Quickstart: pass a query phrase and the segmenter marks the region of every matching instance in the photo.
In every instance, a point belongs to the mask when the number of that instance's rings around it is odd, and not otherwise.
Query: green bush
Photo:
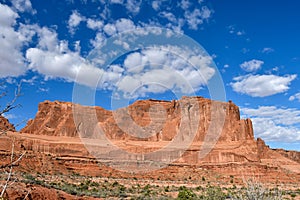
[[[205,190],[203,195],[199,197],[201,198],[199,199],[212,200],[222,200],[227,198],[227,195],[223,192],[221,188],[216,186],[207,186],[207,188]]]
[[[197,195],[191,190],[186,188],[185,186],[181,186],[179,189],[179,194],[178,192],[177,200],[189,200],[196,199]]]
[[[295,193],[291,193],[290,195],[293,199],[294,198],[297,196]]]

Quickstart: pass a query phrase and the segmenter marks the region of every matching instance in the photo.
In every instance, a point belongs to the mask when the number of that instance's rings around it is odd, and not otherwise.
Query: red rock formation
[[[78,137],[78,132],[77,134],[78,127],[75,126],[74,121],[72,109],[73,109],[74,104],[65,102],[60,102],[56,101],[54,102],[46,101],[39,104],[38,111],[35,118],[28,121],[26,126],[20,132],[33,134],[40,135],[57,136]],[[103,109],[99,107],[85,107],[76,105],[78,107],[77,112],[80,108],[80,110],[84,110],[85,116],[90,112],[91,113],[96,112],[99,122],[101,122],[108,118],[111,114],[110,112]],[[84,119],[88,121],[90,119]]]
[[[6,192],[4,196],[4,199],[40,199],[55,200],[59,199],[74,200],[93,200],[97,198],[87,197],[81,197],[75,196],[68,194],[65,192],[51,188],[51,189],[38,185],[19,183],[15,183],[13,187],[9,187]]]
[[[295,161],[299,163],[300,163],[300,152],[294,151],[290,151],[282,149],[272,149],[276,152],[277,152],[282,155],[285,156],[285,157]]]
[[[6,117],[0,116],[0,131],[15,131],[15,127],[7,120],[9,119],[4,118]]]
[[[78,172],[87,175],[107,176],[111,173],[121,174],[106,166],[114,166],[125,163],[127,172],[134,172],[136,165],[148,160],[161,164],[166,164],[164,168],[157,172],[162,174],[161,178],[172,179],[173,174],[168,175],[171,170],[175,177],[185,177],[185,169],[191,174],[203,173],[203,169],[216,171],[223,174],[238,176],[242,178],[258,175],[270,181],[274,181],[274,177],[279,177],[286,182],[300,182],[300,164],[270,149],[262,139],[254,139],[252,124],[250,119],[240,119],[239,108],[231,102],[226,103],[214,101],[199,97],[184,97],[180,100],[168,101],[144,100],[136,102],[126,108],[121,108],[112,112],[99,107],[86,107],[69,103],[47,101],[40,104],[35,119],[29,121],[26,127],[20,131],[24,134],[12,133],[8,134],[7,138],[0,140],[0,160],[3,164],[8,161],[10,148],[10,137],[16,138],[16,151],[21,147],[27,150],[26,161],[21,167],[30,171],[67,173]],[[146,175],[152,178],[157,177],[156,172]],[[98,161],[103,163],[100,168],[97,164]],[[131,176],[125,173],[123,177]],[[155,152],[155,156],[152,156],[151,152]]]
[[[177,161],[181,163],[192,164],[242,162],[259,162],[258,147],[253,134],[252,123],[250,119],[240,119],[239,107],[231,102],[226,103],[224,102],[213,101],[200,97],[183,97],[182,99],[170,101],[146,100],[140,100],[125,108],[121,108],[112,112],[99,107],[86,107],[63,102],[51,102],[47,101],[40,104],[35,119],[29,121],[26,127],[20,132],[38,135],[75,137],[92,138],[105,139],[105,135],[110,141],[143,141],[154,142],[147,147],[139,149],[133,148],[123,147],[134,153],[138,151],[145,152],[152,152],[162,147],[153,147],[155,143],[166,142],[172,143],[173,147],[159,153],[155,154],[156,158],[144,158],[150,160],[155,159],[162,160],[170,162],[180,156],[184,150],[187,150],[182,158]],[[141,159],[139,154],[130,156],[132,160]],[[128,155],[123,155],[120,151],[121,159],[128,159]],[[116,152],[112,149],[107,151]]]
[[[166,101],[146,100],[138,101],[126,108],[122,108],[112,112],[99,107],[86,107],[58,101],[52,102],[46,101],[40,104],[35,119],[29,121],[26,127],[21,130],[21,132],[42,135],[59,136],[78,137],[78,131],[81,131],[81,136],[89,137],[93,135],[98,125],[102,132],[100,135],[104,133],[108,138],[118,140],[165,141],[171,141],[178,133],[183,139],[193,135],[196,141],[204,141],[206,137],[218,138],[220,131],[220,141],[240,141],[254,138],[253,133],[252,124],[250,119],[240,120],[239,108],[231,102],[227,103],[213,101],[199,97],[184,97],[180,100]],[[74,122],[74,117],[73,110],[76,114],[77,128]],[[81,128],[82,122],[86,126]],[[95,122],[93,115],[97,118]]]

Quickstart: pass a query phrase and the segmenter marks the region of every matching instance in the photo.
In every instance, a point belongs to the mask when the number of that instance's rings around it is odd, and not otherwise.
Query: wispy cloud
[[[243,30],[241,30],[236,27],[236,25],[231,25],[227,26],[227,28],[229,33],[234,35],[241,36],[245,35],[247,33]]]
[[[264,53],[268,54],[275,51],[273,50],[275,49],[268,47],[266,47],[262,49],[261,52]]]
[[[122,0],[111,0],[110,2],[113,4],[123,4],[124,1]]]
[[[38,90],[38,92],[46,93],[49,92],[50,89],[48,88],[39,87]]]
[[[242,69],[247,72],[253,72],[259,70],[264,63],[264,62],[260,60],[252,59],[254,60],[246,61],[240,65],[241,69]]]
[[[246,54],[250,52],[250,49],[246,48],[242,48],[241,51],[243,54]]]
[[[298,93],[297,93],[289,97],[289,101],[293,101],[296,100],[300,102],[300,92]]]
[[[10,120],[19,118],[18,117],[18,116],[14,114],[8,113],[4,113],[3,115],[6,119]]]
[[[32,7],[32,5],[30,1],[31,0],[11,0],[11,2],[13,6],[13,9],[14,7],[17,11],[24,12],[29,12],[33,14],[37,13],[36,12]]]

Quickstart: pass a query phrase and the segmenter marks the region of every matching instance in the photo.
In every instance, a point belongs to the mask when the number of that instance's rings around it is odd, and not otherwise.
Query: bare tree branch
[[[22,106],[20,104],[16,104],[15,106],[15,104],[18,98],[22,95],[21,92],[21,84],[20,82],[17,86],[17,88],[15,90],[14,98],[8,103],[6,105],[3,109],[0,110],[0,116],[4,116],[2,115],[10,111],[15,108],[20,107]],[[14,131],[12,130],[1,130],[0,128],[0,136],[2,135],[6,135],[7,133],[7,131]],[[1,98],[7,95],[7,92],[5,91],[1,93],[0,94],[0,98]],[[21,124],[22,123],[24,122],[22,120],[22,122],[18,124],[17,126]],[[4,84],[2,83],[0,83],[0,86]],[[1,105],[0,107],[1,109]]]
[[[4,186],[3,185],[3,189],[0,195],[1,199],[2,198],[9,184],[10,179],[12,174],[13,166],[11,165],[10,167],[8,176]],[[13,162],[14,150],[14,141],[12,145],[11,159],[11,163]]]
[[[13,138],[12,145],[11,153],[10,157],[10,161],[8,164],[0,166],[0,169],[3,169],[8,173],[6,180],[4,184],[5,185],[1,185],[3,189],[2,190],[0,194],[0,199],[3,199],[3,197],[8,187],[9,187],[14,184],[17,180],[18,179],[11,180],[12,178],[13,171],[13,167],[17,165],[18,163],[23,157],[26,153],[26,151],[24,151],[14,162],[15,152],[15,138]],[[21,95],[21,82],[17,87],[15,91],[14,98],[9,102],[8,102],[4,108],[0,110],[0,116],[4,115],[3,114],[8,112],[15,108],[22,106],[19,104],[15,104],[17,100]],[[5,135],[6,135],[8,130],[0,130],[0,136]],[[0,98],[1,98],[7,95],[7,91],[0,93]],[[28,196],[29,193],[28,192],[26,196]],[[9,168],[6,171],[5,169]]]
[[[5,92],[1,92],[0,97],[1,98],[7,95],[7,94],[6,90]]]
[[[10,186],[15,183],[16,180],[12,181],[11,180],[13,169],[14,165],[15,167],[16,165],[23,157],[26,153],[26,151],[24,151],[14,162],[14,154],[15,156],[14,149],[15,149],[14,146],[15,140],[13,140],[12,145],[12,147],[10,159],[10,163],[6,165],[0,166],[0,168],[9,168],[8,174],[5,184],[2,186],[3,188],[0,195],[0,198],[2,198],[4,194],[8,187],[9,186]]]
[[[0,98],[1,98],[7,95],[7,91],[3,91],[2,93],[1,91]],[[4,86],[4,82],[2,82],[1,84],[0,82],[0,86],[1,90],[3,88],[5,88]],[[1,87],[2,87],[2,88],[1,88]]]
[[[30,194],[31,190],[29,190],[25,196],[24,199],[25,200],[28,196]]]
[[[4,115],[3,114],[8,112],[13,109],[18,107],[22,107],[20,106],[22,105],[18,104],[15,105],[16,100],[22,95],[21,92],[21,84],[18,84],[18,85],[15,91],[14,97],[11,101],[6,104],[5,108],[4,108],[0,111],[0,115]],[[1,97],[3,94],[2,92]],[[6,93],[5,94],[6,96]]]
[[[26,153],[26,151],[24,151],[19,157],[17,160],[8,164],[0,166],[0,169],[2,169],[10,167],[17,166],[17,164],[22,158]]]

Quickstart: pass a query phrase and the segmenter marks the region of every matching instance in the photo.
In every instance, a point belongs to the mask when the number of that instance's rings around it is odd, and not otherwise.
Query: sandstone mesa
[[[182,180],[189,176],[198,179],[205,174],[217,173],[225,177],[233,176],[241,179],[250,178],[254,176],[262,182],[273,183],[300,183],[300,152],[277,150],[273,150],[266,146],[263,140],[254,138],[252,123],[250,119],[240,119],[240,114],[238,106],[231,102],[222,102],[214,101],[200,97],[184,97],[179,100],[168,101],[150,100],[140,100],[127,107],[113,111],[109,111],[99,107],[91,107],[56,101],[54,102],[46,101],[39,104],[38,111],[34,119],[28,121],[27,125],[19,132],[15,131],[5,118],[1,118],[0,123],[1,130],[9,130],[6,135],[0,141],[0,158],[2,163],[8,161],[11,145],[11,138],[15,138],[17,150],[26,149],[27,155],[17,168],[22,171],[32,171],[42,173],[57,173],[70,174],[74,172],[90,176],[119,177],[158,178],[168,180]],[[162,168],[144,173],[130,173],[139,172],[137,164],[146,160],[153,160],[162,164]],[[92,140],[104,142],[95,144],[82,144]],[[108,147],[107,140],[118,149]],[[186,141],[187,149],[183,147]],[[152,157],[152,152],[158,152]],[[127,163],[125,167],[122,163]]]

